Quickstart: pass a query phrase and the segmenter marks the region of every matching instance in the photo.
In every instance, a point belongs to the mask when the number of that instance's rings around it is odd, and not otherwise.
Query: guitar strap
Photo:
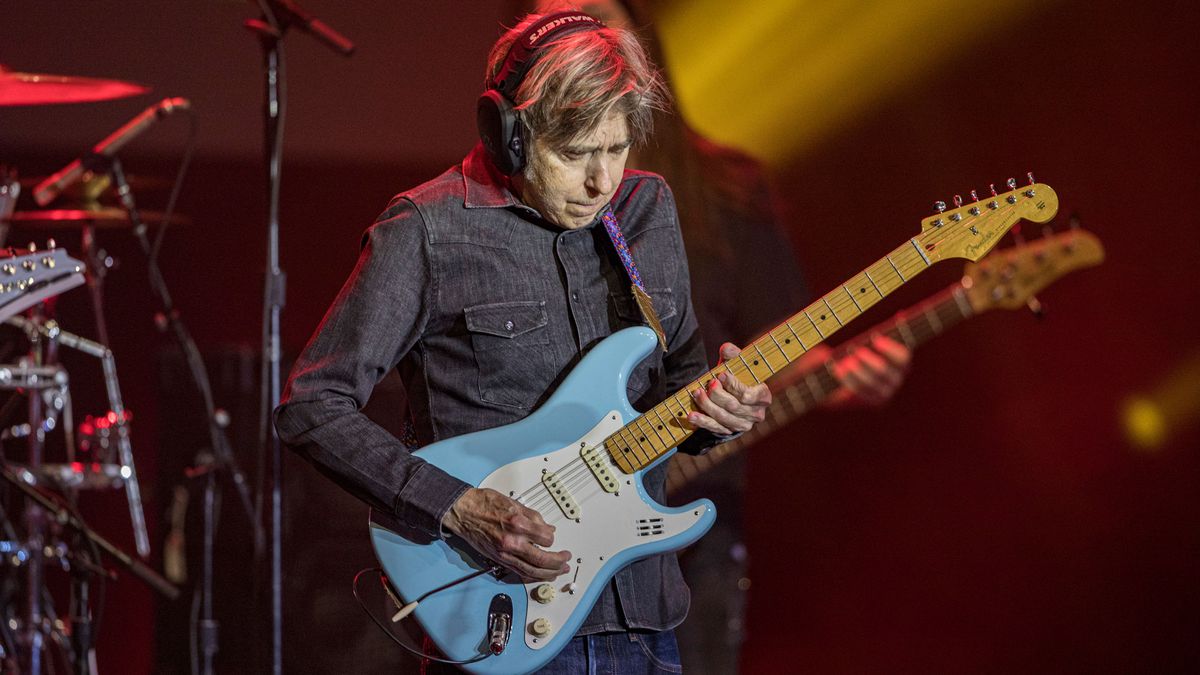
[[[631,290],[643,317],[657,335],[660,345],[664,352],[668,350],[664,332],[657,314],[653,307],[652,299],[646,291],[628,245],[623,235],[616,217],[610,204],[605,209],[601,215],[602,222],[626,270],[631,282]]]

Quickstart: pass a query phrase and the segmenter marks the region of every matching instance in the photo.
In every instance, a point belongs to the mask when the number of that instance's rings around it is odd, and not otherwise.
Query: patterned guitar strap
[[[623,263],[631,282],[631,290],[643,317],[657,335],[660,345],[664,352],[668,350],[664,332],[657,314],[653,307],[652,299],[646,291],[630,250],[610,205],[606,207],[601,217],[610,239]]]

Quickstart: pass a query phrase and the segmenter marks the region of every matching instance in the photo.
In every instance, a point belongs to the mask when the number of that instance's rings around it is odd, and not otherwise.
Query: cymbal
[[[87,171],[82,179],[61,190],[59,198],[68,204],[81,202],[85,205],[97,201],[102,197],[109,197],[115,194],[116,190],[109,175],[104,173],[96,174]],[[173,187],[173,181],[166,177],[135,174],[128,174],[125,179],[135,193],[154,192],[163,192]],[[23,177],[19,180],[21,188],[31,190],[46,180],[45,176]]]
[[[120,80],[15,72],[0,65],[0,106],[40,105],[87,102],[117,99],[145,93],[151,89],[143,85]]]
[[[66,228],[78,226],[90,226],[103,229],[119,229],[131,226],[127,212],[123,209],[112,207],[101,207],[96,209],[53,209],[33,211],[18,211],[11,214],[5,221],[14,225],[42,229]],[[157,225],[162,223],[165,213],[154,211],[139,211],[144,223],[148,225]],[[188,224],[191,220],[181,214],[174,214],[171,219],[171,224]]]

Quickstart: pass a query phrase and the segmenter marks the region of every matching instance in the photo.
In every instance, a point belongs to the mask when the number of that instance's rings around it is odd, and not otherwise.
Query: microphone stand
[[[216,518],[215,507],[219,494],[218,473],[223,470],[229,473],[254,532],[255,550],[262,550],[264,537],[261,524],[256,517],[249,486],[235,459],[225,429],[227,423],[226,416],[216,410],[203,358],[175,306],[152,251],[152,247],[119,158],[92,153],[85,162],[92,171],[104,170],[111,175],[122,205],[128,213],[133,230],[147,259],[150,284],[161,305],[157,320],[160,330],[170,330],[179,344],[194,383],[202,396],[212,451],[206,456],[198,452],[195,467],[187,473],[189,477],[205,476],[203,554],[201,585],[201,607],[199,623],[199,644],[202,661],[202,672],[209,675],[213,672],[213,660],[219,648],[218,622],[213,618],[213,550]]]
[[[265,150],[267,173],[267,256],[264,289],[264,311],[260,441],[266,457],[264,491],[270,491],[271,658],[273,675],[282,675],[282,475],[281,442],[271,422],[272,413],[281,400],[281,362],[280,319],[286,296],[286,276],[279,263],[279,203],[284,125],[286,114],[286,66],[283,42],[286,31],[293,25],[303,30],[328,47],[345,56],[352,54],[355,48],[352,42],[306,12],[290,0],[258,0],[262,18],[247,20],[244,25],[259,37],[264,59],[265,88],[264,107]]]

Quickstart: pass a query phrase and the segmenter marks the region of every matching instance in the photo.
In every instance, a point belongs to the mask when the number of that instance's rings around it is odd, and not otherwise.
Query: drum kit
[[[131,413],[124,406],[104,316],[102,282],[113,261],[96,244],[96,231],[139,227],[142,217],[152,223],[163,222],[162,215],[136,211],[120,166],[87,163],[71,181],[60,180],[54,191],[62,193],[62,208],[19,210],[15,207],[23,186],[32,186],[40,204],[46,205],[39,194],[51,180],[21,182],[12,170],[0,166],[0,248],[14,232],[44,237],[44,244],[0,249],[0,321],[11,328],[0,334],[0,344],[28,344],[27,353],[11,364],[0,364],[0,393],[7,396],[0,409],[0,528],[0,673],[94,672],[92,611],[98,604],[89,584],[116,577],[104,563],[114,563],[170,598],[179,590],[141,562],[151,551],[131,442]],[[147,87],[125,81],[16,72],[0,66],[0,106],[37,106],[102,101],[147,93]],[[75,505],[82,492],[122,491],[126,495],[137,555],[129,555],[89,528]],[[108,409],[75,423],[71,397],[71,378],[59,360],[60,350],[69,350],[98,363]],[[89,288],[96,340],[66,331],[54,318],[54,299],[82,284]],[[53,594],[46,588],[56,570],[65,571],[71,587],[68,617],[57,614]],[[50,234],[79,232],[80,251],[77,258],[56,245]],[[124,207],[101,204],[115,179]],[[47,440],[63,455],[48,462]]]

